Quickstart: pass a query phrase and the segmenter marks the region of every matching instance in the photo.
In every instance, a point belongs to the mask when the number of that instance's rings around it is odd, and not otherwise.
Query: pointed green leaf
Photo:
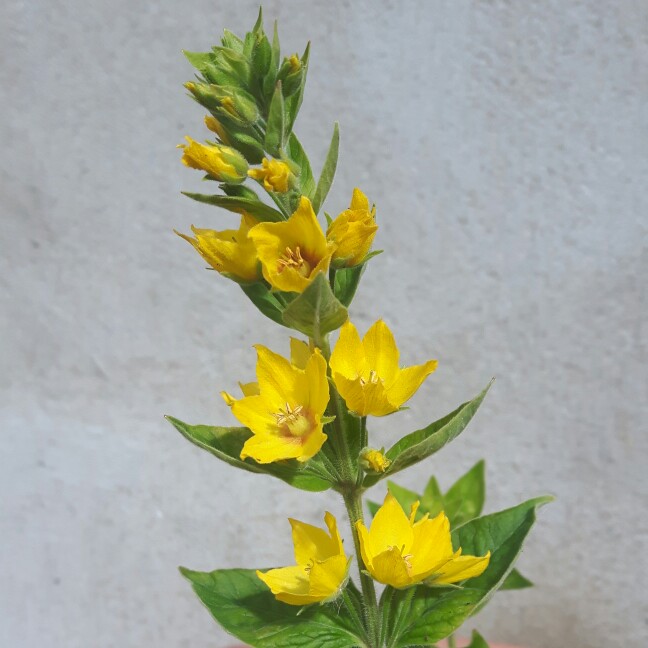
[[[281,82],[277,81],[269,110],[265,139],[265,146],[266,150],[276,157],[278,157],[285,144],[285,117],[284,100],[281,88]]]
[[[269,206],[259,201],[248,198],[236,196],[209,195],[187,192],[180,192],[184,195],[199,202],[220,207],[236,213],[248,212],[259,220],[264,221],[277,222],[285,219],[280,212]]]
[[[195,592],[216,621],[228,632],[254,648],[347,648],[364,645],[345,607],[338,604],[314,605],[302,608],[277,601],[267,587],[256,575],[255,570],[239,569],[225,569],[206,573],[180,568],[181,573],[190,581]]]
[[[433,475],[429,480],[427,484],[421,499],[421,507],[424,512],[428,512],[431,518],[439,514],[444,508],[444,499],[437,481]]]
[[[299,89],[287,99],[286,103],[287,117],[287,132],[292,132],[293,127],[303,100],[303,96],[305,87],[308,67],[310,48],[310,41],[307,45],[301,60],[304,72]]]
[[[202,71],[206,65],[213,63],[213,54],[210,52],[205,53],[197,52],[191,52],[186,50],[182,50],[184,55],[192,66],[202,72]]]
[[[279,293],[274,293],[261,281],[256,283],[240,284],[243,291],[246,295],[264,315],[279,324],[285,326],[283,319],[284,306],[278,298]]]
[[[363,263],[353,267],[336,270],[335,275],[335,294],[342,304],[348,307],[353,299],[361,278],[367,265]]]
[[[513,569],[508,575],[502,585],[500,586],[499,591],[514,590],[524,589],[533,587],[533,583],[521,574],[517,569]]]
[[[245,442],[252,434],[248,428],[240,427],[222,427],[187,424],[171,416],[166,416],[167,420],[188,440],[195,445],[209,452],[232,466],[254,473],[264,473],[276,477],[297,488],[308,491],[323,491],[331,488],[331,483],[325,477],[317,458],[313,458],[309,462],[301,463],[295,460],[289,460],[267,464],[259,464],[250,458],[240,460],[240,454]]]
[[[242,54],[243,50],[243,41],[231,31],[224,29],[224,34],[221,40],[223,46],[233,50],[237,53]]]
[[[325,334],[340,327],[348,317],[347,309],[340,303],[331,290],[330,285],[324,273],[319,273],[303,293],[287,306],[283,315],[284,323],[288,326],[300,331],[317,341],[322,339]]]
[[[481,404],[493,381],[476,397],[472,400],[463,404],[450,414],[422,429],[405,436],[387,451],[386,456],[392,463],[382,475],[367,475],[364,480],[365,487],[371,486],[382,478],[395,473],[422,460],[435,453],[458,436],[465,428]]]
[[[500,512],[472,520],[452,532],[454,549],[461,547],[464,555],[483,555],[490,550],[491,556],[489,566],[481,576],[466,581],[462,588],[432,588],[418,585],[412,600],[408,603],[407,590],[395,592],[392,597],[388,618],[393,619],[405,616],[406,620],[398,625],[402,630],[391,645],[400,648],[432,644],[451,634],[470,616],[483,607],[509,573],[535,520],[536,508],[553,499],[549,497],[539,497]]]
[[[467,648],[489,648],[487,643],[479,633],[475,630],[473,630],[471,642]]]
[[[369,513],[372,518],[375,517],[375,516],[381,505],[381,504],[378,503],[370,500],[366,500],[367,510],[368,508]]]
[[[301,190],[301,194],[311,199],[315,190],[315,183],[310,163],[308,158],[301,144],[295,134],[291,133],[288,139],[287,154],[291,161],[295,163],[299,168],[299,181]]]
[[[339,142],[339,125],[336,121],[332,138],[328,153],[313,197],[313,209],[317,215],[328,194],[334,178],[338,160]]]
[[[444,497],[444,505],[446,514],[449,518],[453,528],[479,516],[483,509],[485,494],[484,461],[480,460],[448,490]]]

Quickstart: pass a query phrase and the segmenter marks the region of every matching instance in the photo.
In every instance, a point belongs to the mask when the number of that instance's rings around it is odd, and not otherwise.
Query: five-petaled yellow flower
[[[326,370],[326,362],[319,350],[313,350],[302,368],[261,345],[256,345],[258,357],[256,370],[258,386],[258,394],[252,386],[243,398],[235,400],[228,394],[222,394],[235,417],[254,434],[245,442],[240,455],[241,459],[249,457],[262,464],[293,458],[303,462],[313,457],[320,449],[328,437],[323,431],[322,418],[329,400],[329,389]]]
[[[248,165],[244,157],[234,149],[223,145],[204,145],[186,135],[187,144],[178,145],[183,149],[182,163],[186,166],[204,171],[219,181],[229,183],[241,183],[246,177]]]
[[[249,234],[251,228],[257,225],[257,219],[246,213],[242,213],[239,230],[229,230],[219,231],[192,227],[195,238],[176,232],[180,236],[191,244],[205,260],[215,269],[225,275],[244,281],[256,281],[259,277],[257,252]]]
[[[290,167],[281,160],[262,158],[262,168],[250,169],[247,174],[254,179],[263,182],[264,188],[268,191],[279,193],[284,193],[288,191],[290,187],[291,175]]]
[[[351,411],[362,416],[370,415],[383,416],[396,411],[413,396],[427,376],[435,370],[438,364],[436,360],[430,360],[422,364],[400,369],[399,364],[399,352],[392,334],[387,325],[379,319],[367,332],[362,341],[355,326],[349,320],[342,326],[339,338],[330,359],[330,367],[335,385]]]
[[[257,571],[257,576],[267,585],[278,600],[291,605],[301,606],[319,602],[327,602],[336,598],[346,584],[351,560],[345,554],[335,517],[327,511],[324,518],[328,529],[328,533],[322,529],[293,519],[289,519],[292,529],[296,565],[270,570],[266,572]]]
[[[447,585],[478,576],[484,572],[490,561],[490,551],[483,557],[461,555],[461,548],[454,552],[452,545],[449,520],[443,512],[431,520],[427,513],[419,522],[414,522],[419,502],[414,503],[409,519],[396,499],[389,492],[382,506],[378,511],[368,531],[362,521],[355,523],[360,539],[362,557],[366,568],[376,581],[400,589],[423,582],[428,585]]]
[[[287,221],[274,223],[262,222],[249,233],[257,248],[257,253],[262,265],[263,275],[273,288],[283,291],[302,293],[319,272],[327,272],[334,247],[329,245],[318,222],[309,199],[302,196],[298,208]]]
[[[329,225],[326,235],[328,240],[337,246],[333,254],[333,260],[343,266],[354,266],[361,262],[369,252],[378,227],[375,221],[375,207],[370,209],[368,199],[360,189],[355,188],[349,209],[342,212]]]

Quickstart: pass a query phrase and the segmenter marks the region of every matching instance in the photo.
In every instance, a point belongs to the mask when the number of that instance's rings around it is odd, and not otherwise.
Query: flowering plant
[[[236,468],[279,478],[293,487],[309,491],[333,490],[343,498],[351,524],[352,548],[344,545],[335,516],[324,513],[325,529],[290,519],[296,564],[272,569],[222,569],[207,573],[181,569],[206,607],[225,630],[254,647],[398,647],[431,645],[452,634],[469,617],[482,608],[496,590],[527,587],[531,583],[512,567],[535,518],[536,508],[551,498],[541,497],[484,517],[484,463],[480,462],[443,494],[433,476],[419,495],[390,481],[383,505],[367,502],[373,520],[365,522],[362,497],[367,489],[438,452],[463,431],[479,407],[490,386],[446,416],[397,440],[388,450],[371,446],[367,417],[397,414],[437,366],[436,359],[401,368],[395,339],[386,323],[378,319],[361,338],[348,312],[364,270],[377,253],[371,249],[377,229],[376,208],[359,188],[354,190],[348,208],[334,218],[325,213],[328,228],[323,229],[318,219],[336,171],[339,137],[337,123],[320,177],[316,183],[308,158],[293,129],[303,96],[310,50],[281,59],[276,23],[272,40],[265,34],[261,12],[255,26],[243,39],[226,30],[221,45],[206,53],[184,52],[200,75],[185,87],[206,111],[205,125],[214,135],[203,144],[188,137],[182,147],[182,163],[205,173],[204,180],[215,181],[220,192],[209,194],[186,193],[190,198],[239,214],[239,228],[219,231],[193,227],[193,236],[180,233],[213,269],[236,284],[265,316],[305,337],[291,337],[288,358],[257,344],[256,380],[240,384],[241,396],[221,392],[240,427],[190,425],[169,416],[169,420],[188,440]],[[471,646],[478,648],[488,644],[475,632]],[[359,588],[350,576],[352,563],[358,568]],[[329,335],[340,329],[332,350]],[[273,205],[259,198],[263,190]]]

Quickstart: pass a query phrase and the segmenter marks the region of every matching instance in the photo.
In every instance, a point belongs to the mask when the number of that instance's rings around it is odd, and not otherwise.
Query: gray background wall
[[[327,210],[338,213],[357,184],[378,204],[380,257],[372,263],[351,314],[363,328],[382,315],[397,333],[405,363],[436,356],[441,365],[412,402],[412,410],[370,425],[379,445],[434,419],[473,395],[495,374],[497,383],[472,425],[449,449],[403,476],[400,482],[418,489],[433,471],[446,486],[480,457],[487,457],[490,511],[550,490],[559,500],[544,510],[519,566],[537,588],[499,597],[473,622],[487,637],[542,648],[647,645],[645,614],[646,372],[645,324],[646,233],[648,8],[645,2],[390,2],[267,2],[266,16],[278,20],[286,54],[313,42],[307,96],[296,129],[319,169],[335,118],[341,120],[343,154]],[[179,190],[199,187],[199,175],[181,167],[175,146],[185,134],[205,138],[199,108],[185,97],[181,84],[193,74],[179,50],[203,50],[216,43],[224,26],[241,33],[253,24],[257,2],[6,1],[1,8],[2,200],[0,295],[2,302],[2,421],[0,550],[0,645],[10,648],[217,647],[229,644],[176,571],[179,564],[201,569],[290,562],[289,515],[318,523],[325,509],[343,515],[333,495],[305,495],[269,478],[240,473],[189,445],[161,417],[168,412],[192,422],[234,422],[216,392],[252,375],[255,341],[286,350],[287,332],[261,318],[234,285],[202,269],[201,261],[171,230],[232,224],[235,217],[181,197]]]

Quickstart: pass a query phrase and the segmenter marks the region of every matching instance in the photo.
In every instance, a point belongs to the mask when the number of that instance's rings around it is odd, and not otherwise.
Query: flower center
[[[287,268],[294,268],[302,277],[309,277],[311,270],[311,265],[302,257],[300,248],[298,245],[294,251],[289,247],[286,247],[285,253],[280,258],[278,261],[278,273],[282,272]]]
[[[280,408],[279,413],[273,413],[278,425],[285,434],[294,437],[302,437],[309,433],[312,427],[311,422],[303,405],[298,405],[293,409],[289,403],[285,403],[285,408]]]
[[[380,382],[384,382],[382,378],[380,378],[375,370],[370,370],[369,375],[367,379],[360,377],[360,382],[361,386],[365,386],[368,383],[377,384]]]

